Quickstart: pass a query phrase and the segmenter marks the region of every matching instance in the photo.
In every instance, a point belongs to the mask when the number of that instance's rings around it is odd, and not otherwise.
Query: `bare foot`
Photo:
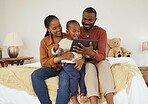
[[[80,95],[80,102],[83,103],[87,102],[88,101],[88,97],[84,95]]]
[[[71,99],[72,104],[80,104],[78,101],[77,96],[71,96],[70,101]]]

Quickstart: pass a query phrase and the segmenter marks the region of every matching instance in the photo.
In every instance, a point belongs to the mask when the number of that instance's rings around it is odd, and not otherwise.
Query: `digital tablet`
[[[72,43],[70,51],[74,51],[73,48],[73,46],[78,46],[79,47],[81,46],[77,43],[81,43],[83,46],[87,47],[91,46],[89,45],[91,41],[92,42],[93,48],[95,51],[97,48],[98,44],[98,40],[94,40],[80,39],[74,39]]]

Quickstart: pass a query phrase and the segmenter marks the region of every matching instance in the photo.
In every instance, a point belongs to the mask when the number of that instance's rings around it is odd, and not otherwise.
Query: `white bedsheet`
[[[124,89],[116,94],[115,96],[114,94],[114,104],[148,104],[148,89],[146,85],[142,76],[142,75],[137,74],[133,79],[131,85],[130,91],[129,94],[127,94],[125,89]],[[37,97],[34,97],[30,95],[24,91],[21,91],[9,88],[0,84],[0,104],[40,104]],[[130,58],[125,57],[119,58],[114,58],[108,57],[107,59],[109,60],[111,64],[119,63],[123,63],[127,62],[131,64],[136,66],[136,64],[134,60]],[[26,65],[28,66],[40,66],[39,62],[36,63],[30,64]],[[106,102],[102,103],[105,104],[106,104]],[[25,64],[24,66],[26,66]]]

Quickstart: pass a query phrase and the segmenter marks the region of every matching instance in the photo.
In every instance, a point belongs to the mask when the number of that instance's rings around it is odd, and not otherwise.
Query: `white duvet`
[[[137,74],[132,80],[131,86],[130,90],[128,94],[126,93],[126,89],[124,89],[119,92],[115,95],[114,96],[114,104],[148,104],[148,89],[146,85],[142,76],[143,75]],[[32,96],[25,92],[26,91],[21,91],[9,88],[0,84],[0,104],[40,104],[40,103],[37,97]],[[114,58],[108,57],[107,59],[109,60],[111,64],[120,63],[126,63],[126,62],[130,64],[135,65],[137,68],[135,61],[131,58],[124,57],[118,58]],[[39,62],[35,63],[29,64],[27,65],[23,65],[26,66],[40,66]],[[102,103],[105,104],[106,104],[106,102]]]

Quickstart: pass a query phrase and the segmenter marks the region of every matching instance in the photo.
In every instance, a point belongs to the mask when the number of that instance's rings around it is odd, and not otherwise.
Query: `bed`
[[[30,76],[33,70],[41,66],[39,62],[35,62],[37,63],[28,64],[21,66],[17,67],[17,69],[14,68],[17,66],[5,68],[0,68],[0,104],[40,104],[39,100],[38,99],[32,89]],[[134,74],[130,74],[134,77],[131,77],[130,85],[129,87],[128,83],[124,84],[121,89],[116,92],[114,96],[114,104],[148,104],[148,89],[140,72],[135,62],[132,58],[124,57],[117,58],[107,57],[107,58],[113,66],[113,65],[117,65],[121,67],[121,65],[126,64],[133,66],[137,69],[136,70]],[[51,98],[54,103],[56,95],[57,85],[58,81],[58,77],[54,77],[46,80],[46,83],[48,87],[50,95]],[[23,75],[19,76],[24,67],[25,68],[27,69],[23,69],[27,72],[23,72]],[[6,80],[10,83],[3,83],[3,80]],[[107,104],[105,103],[107,102],[102,100],[101,104]],[[13,76],[12,75],[14,75],[18,78],[13,78]],[[16,73],[15,73],[12,71],[10,71],[14,69]],[[24,84],[23,86],[19,85],[20,83]],[[28,81],[30,85],[30,87],[28,87]],[[13,74],[11,75],[7,75],[9,74],[8,73]],[[89,104],[89,102],[88,102],[84,104]],[[114,67],[114,68],[118,68],[119,69],[118,67]],[[11,83],[11,86],[8,85]],[[22,87],[27,86],[24,88]],[[12,85],[15,84],[15,86]],[[24,80],[25,78],[25,82]],[[26,80],[27,78],[27,82]]]

